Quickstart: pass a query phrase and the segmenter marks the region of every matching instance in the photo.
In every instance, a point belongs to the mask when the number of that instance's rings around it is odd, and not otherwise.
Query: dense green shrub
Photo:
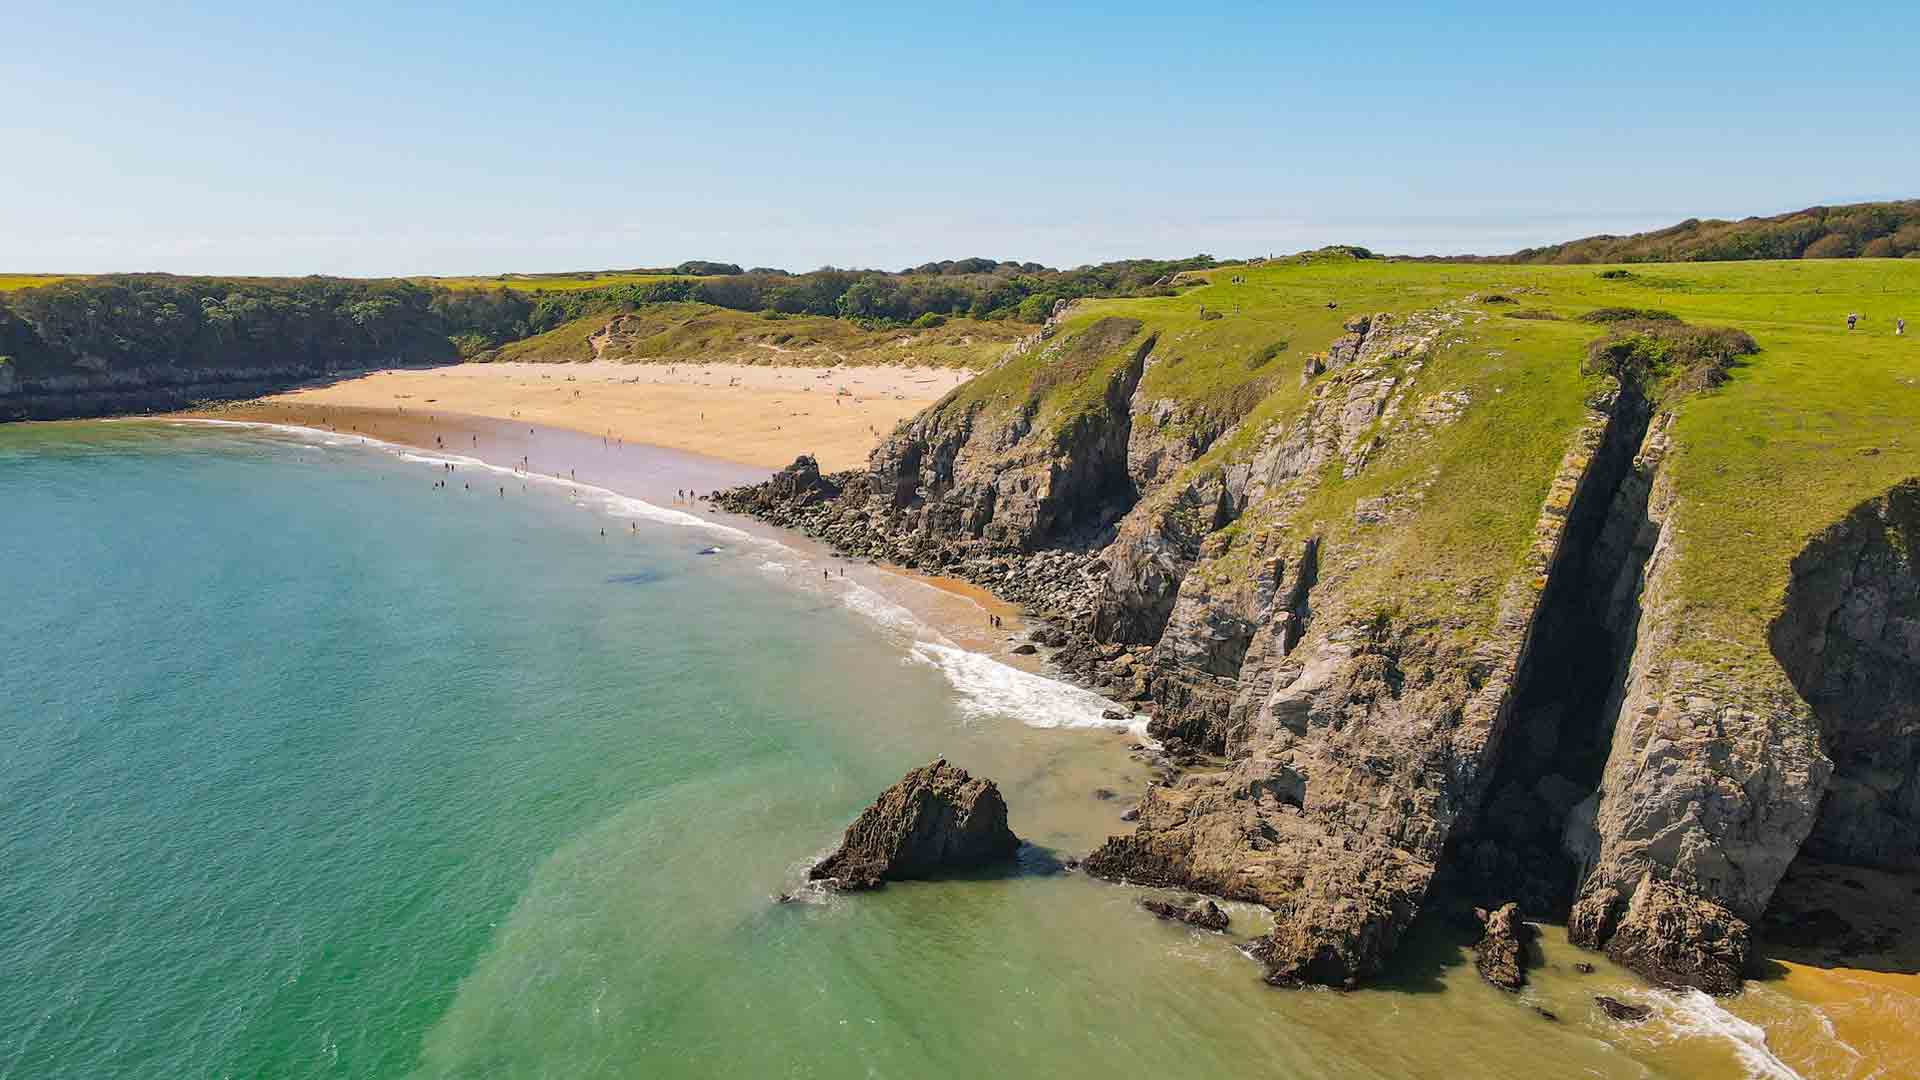
[[[1645,309],[1626,307],[1603,307],[1579,316],[1580,320],[1592,323],[1605,323],[1635,321],[1652,321],[1667,322],[1678,321],[1678,317],[1670,312],[1654,309]]]
[[[1589,344],[1583,370],[1589,373],[1612,373],[1624,383],[1636,384],[1653,396],[1710,389],[1723,383],[1737,358],[1758,352],[1757,342],[1744,331],[1733,328],[1699,327],[1677,321],[1647,321],[1618,324],[1608,335]]]
[[[1250,370],[1256,370],[1263,366],[1285,351],[1289,346],[1289,342],[1283,339],[1267,345],[1249,355],[1246,366]]]

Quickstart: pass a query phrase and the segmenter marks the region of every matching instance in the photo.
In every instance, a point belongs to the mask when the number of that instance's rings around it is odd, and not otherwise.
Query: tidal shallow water
[[[1272,991],[1235,945],[1261,931],[1261,912],[1236,905],[1225,937],[1160,924],[1137,908],[1141,892],[1057,871],[1056,860],[1094,847],[1147,780],[1091,696],[1000,663],[986,644],[925,615],[971,602],[719,521],[664,494],[676,475],[725,480],[690,463],[648,458],[649,501],[347,438],[242,427],[98,422],[0,429],[0,1077],[207,1076],[1226,1076],[1430,1077],[1871,1075],[1820,1031],[1818,1009],[1760,984],[1731,1004],[1649,991],[1613,968],[1576,975],[1578,953],[1549,931],[1535,985],[1518,998],[1482,985],[1453,930],[1424,927],[1390,979],[1359,994]],[[865,803],[909,768],[940,756],[999,781],[1028,849],[1008,873],[776,905]],[[1655,1020],[1629,1030],[1599,1016],[1595,992],[1655,1005]]]

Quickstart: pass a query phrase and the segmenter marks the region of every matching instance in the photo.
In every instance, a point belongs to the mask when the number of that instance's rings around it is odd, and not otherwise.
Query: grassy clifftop
[[[1581,318],[1607,308],[1668,315],[1702,327],[1736,327],[1754,336],[1760,351],[1737,361],[1723,386],[1693,392],[1678,408],[1668,466],[1683,497],[1676,511],[1683,619],[1694,648],[1739,662],[1728,650],[1765,664],[1765,627],[1780,602],[1790,560],[1809,537],[1920,468],[1920,329],[1895,337],[1894,319],[1907,316],[1920,327],[1920,260],[1782,261],[1613,267],[1411,263],[1337,257],[1309,257],[1203,272],[1206,284],[1177,297],[1080,301],[1048,338],[955,391],[938,409],[1027,410],[1037,426],[1064,426],[1092,402],[1128,353],[1150,342],[1153,356],[1140,380],[1134,424],[1207,429],[1209,444],[1182,478],[1194,483],[1240,464],[1299,417],[1309,395],[1301,367],[1336,343],[1353,316],[1383,312],[1432,320],[1432,343],[1420,355],[1382,360],[1405,388],[1418,387],[1408,407],[1439,414],[1416,441],[1387,436],[1422,420],[1402,414],[1377,421],[1383,449],[1370,467],[1347,479],[1336,461],[1319,479],[1308,502],[1279,520],[1249,514],[1212,542],[1239,548],[1249,528],[1315,532],[1333,539],[1370,528],[1356,508],[1411,498],[1419,507],[1391,531],[1374,529],[1364,542],[1375,557],[1363,575],[1396,603],[1430,604],[1470,633],[1492,615],[1496,599],[1487,588],[1522,561],[1555,469],[1600,379],[1581,370],[1587,347],[1611,325]],[[1215,572],[1232,572],[1229,557],[1215,560]],[[1858,312],[1859,328],[1849,332],[1844,318]]]

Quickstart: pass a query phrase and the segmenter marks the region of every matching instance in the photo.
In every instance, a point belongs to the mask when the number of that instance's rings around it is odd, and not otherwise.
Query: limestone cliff
[[[1806,549],[1768,643],[1717,653],[1700,647],[1683,522],[1696,505],[1669,466],[1676,417],[1754,343],[1743,334],[1671,324],[1612,331],[1580,358],[1591,330],[1525,325],[1554,361],[1509,355],[1508,342],[1530,340],[1471,295],[1357,316],[1291,301],[1288,340],[1236,354],[1272,332],[1206,309],[1158,314],[1144,303],[1069,310],[999,365],[891,435],[864,469],[827,479],[803,475],[728,494],[725,504],[809,530],[852,552],[969,577],[1059,622],[1056,667],[1152,714],[1150,730],[1188,771],[1148,790],[1131,833],[1111,838],[1085,861],[1093,875],[1268,905],[1275,928],[1254,947],[1272,982],[1353,986],[1382,970],[1408,926],[1441,894],[1568,924],[1573,937],[1662,983],[1733,991],[1773,889],[1797,854],[1910,868],[1920,814],[1920,604],[1912,552],[1919,498],[1910,485],[1862,507]],[[1297,349],[1300,364],[1278,378],[1272,356]],[[1207,341],[1214,369],[1195,374],[1197,343]]]

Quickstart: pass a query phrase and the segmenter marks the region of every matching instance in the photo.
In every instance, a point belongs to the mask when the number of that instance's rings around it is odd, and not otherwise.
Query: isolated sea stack
[[[1520,920],[1516,904],[1510,902],[1496,909],[1476,909],[1475,914],[1483,925],[1483,936],[1474,949],[1477,970],[1486,981],[1505,990],[1516,991],[1526,984],[1526,945],[1533,935],[1532,927]]]
[[[912,771],[886,791],[847,828],[841,848],[811,869],[808,876],[847,890],[878,888],[887,881],[930,877],[945,871],[981,866],[1012,858],[1020,843],[1007,824],[1007,806],[993,781],[975,777],[941,759]]]

